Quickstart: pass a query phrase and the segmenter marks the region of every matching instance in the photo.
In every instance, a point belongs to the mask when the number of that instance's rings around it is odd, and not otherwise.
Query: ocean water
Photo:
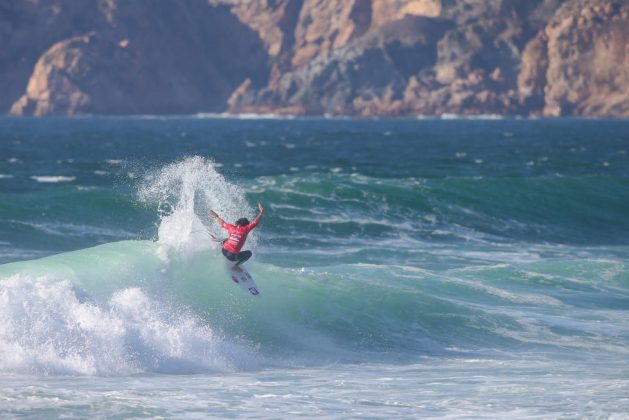
[[[208,417],[289,418],[300,416],[328,418],[628,418],[629,407],[629,120],[419,119],[415,120],[237,119],[197,116],[164,118],[0,118],[0,417],[204,418]],[[208,236],[222,234],[207,212],[212,208],[227,220],[255,216],[258,201],[268,210],[247,244],[255,255],[247,264],[262,294],[249,296],[230,281],[217,245]]]

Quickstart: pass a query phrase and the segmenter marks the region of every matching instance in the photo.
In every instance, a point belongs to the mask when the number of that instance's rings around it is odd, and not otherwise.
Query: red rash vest
[[[229,252],[234,254],[238,254],[244,245],[249,232],[258,225],[259,220],[254,220],[253,222],[245,226],[237,226],[224,222],[221,226],[228,231],[228,240],[224,243],[223,248]]]

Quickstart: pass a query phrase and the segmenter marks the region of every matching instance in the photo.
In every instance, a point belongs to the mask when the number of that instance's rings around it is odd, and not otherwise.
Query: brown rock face
[[[254,29],[263,41],[267,51],[270,56],[278,56],[287,46],[292,47],[293,33],[302,4],[302,0],[261,0],[257,1],[245,0],[213,0],[212,3],[217,5],[224,4],[229,6],[234,14],[242,23]]]
[[[442,0],[373,0],[372,11],[372,25],[378,27],[402,19],[406,16],[419,16],[436,18],[441,16]]]
[[[353,114],[362,116],[452,112],[461,114],[514,112],[511,98],[513,94],[521,49],[527,36],[536,33],[526,18],[539,2],[518,0],[507,2],[492,0],[462,2],[432,1],[387,1],[374,0],[370,2],[372,16],[368,30],[342,42],[316,43],[317,47],[325,49],[314,52],[304,43],[296,43],[292,66],[283,69],[276,82],[259,91],[252,90],[232,104],[231,111],[254,110],[258,105],[267,108],[289,104],[302,106],[307,113]],[[326,20],[330,24],[348,26],[346,22]],[[340,28],[332,33],[341,34]]]
[[[334,11],[338,19],[330,19],[333,2],[327,2],[328,9],[307,2],[312,30],[297,32],[291,65],[276,71],[272,78],[275,82],[260,90],[251,89],[231,104],[231,111],[265,109],[292,105],[312,114],[391,115],[456,113],[460,114],[589,115],[628,115],[627,102],[629,96],[627,31],[629,31],[628,2],[617,0],[485,0],[441,1],[370,0],[371,17],[368,29],[357,30],[348,12]],[[345,2],[345,11],[358,2]],[[302,9],[300,20],[302,27],[306,11]]]
[[[545,29],[547,38],[548,64],[546,68],[546,78],[544,114],[551,116],[574,115],[629,115],[629,3],[617,1],[590,1],[580,0],[567,5],[558,12]]]
[[[258,63],[267,61],[267,55],[259,38],[251,29],[243,25],[224,7],[211,6],[207,1],[195,0],[180,2],[157,0],[149,2],[110,1],[89,3],[93,9],[90,14],[79,14],[77,18],[90,18],[82,23],[83,27],[90,30],[81,35],[51,43],[51,47],[37,61],[24,95],[11,106],[11,113],[18,115],[72,114],[81,113],[127,114],[150,113],[154,114],[187,113],[222,110],[233,89],[248,77],[255,85],[267,83],[268,71]],[[65,0],[54,3],[67,7],[76,2]]]
[[[167,113],[190,113],[211,111],[351,115],[479,114],[564,115],[629,115],[629,2],[625,0],[191,0],[177,2],[170,0],[44,0],[0,1],[0,108],[19,115],[98,113],[110,114]]]
[[[548,66],[548,56],[547,37],[544,31],[541,31],[534,39],[529,42],[523,52],[521,70],[518,76],[517,82],[520,98],[521,105],[525,108],[534,109],[540,111],[544,108],[544,89],[546,85],[546,74]]]
[[[307,63],[316,57],[328,55],[332,49],[344,46],[352,39],[364,34],[369,27],[371,20],[371,0],[304,0],[295,32],[295,45],[291,63],[294,68],[299,67]]]
[[[75,114],[80,110],[89,106],[90,98],[74,81],[87,70],[86,66],[87,60],[84,56],[94,50],[88,44],[94,44],[94,39],[86,35],[57,43],[47,51],[37,63],[33,75],[29,81],[26,94],[13,104],[10,112],[15,115]]]
[[[82,16],[85,20],[92,20],[94,15],[98,13],[98,8],[88,2],[61,2],[53,0],[29,0],[27,1],[0,1],[0,112],[6,113],[14,102],[24,93],[31,74],[37,61],[55,42],[81,35],[88,32],[78,17]]]
[[[318,57],[298,68],[283,72],[276,83],[258,91],[253,90],[241,96],[239,101],[231,106],[234,112],[254,111],[258,108],[265,110],[290,106],[302,109],[308,114],[314,114],[395,115],[404,113],[402,98],[408,77],[432,66],[436,59],[435,41],[449,27],[447,22],[427,18],[406,16],[402,21],[387,25],[369,33],[343,47],[333,49],[327,57]]]

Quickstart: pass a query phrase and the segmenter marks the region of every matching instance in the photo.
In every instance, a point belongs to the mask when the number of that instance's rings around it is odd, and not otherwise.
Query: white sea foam
[[[465,115],[449,113],[445,113],[440,116],[440,119],[447,120],[498,120],[505,119],[505,116],[500,115],[496,114],[487,114],[469,115]]]
[[[43,183],[53,183],[72,182],[76,180],[76,176],[31,176],[30,178],[38,182]]]
[[[296,117],[292,115],[277,114],[267,113],[241,113],[237,114],[229,113],[199,113],[192,116],[199,119],[228,119],[251,120],[286,120],[295,119]]]
[[[105,305],[96,303],[68,281],[45,277],[35,278],[20,274],[1,280],[0,288],[0,371],[36,374],[103,375],[126,375],[143,372],[183,373],[233,370],[233,364],[226,355],[235,357],[243,350],[224,341],[209,327],[195,316],[153,299],[138,287],[118,290]]]

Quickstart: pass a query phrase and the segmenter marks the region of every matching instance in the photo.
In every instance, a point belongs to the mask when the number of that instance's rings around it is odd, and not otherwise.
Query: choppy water
[[[204,417],[208,416],[291,417],[297,415],[329,417],[624,417],[629,410],[629,173],[629,122],[620,120],[244,120],[184,117],[162,118],[0,119],[0,413],[6,416]],[[229,220],[255,214],[255,203],[262,201],[268,207],[263,223],[248,240],[255,257],[247,263],[263,295],[249,296],[229,282],[221,256],[207,233],[222,233],[207,215],[212,208]]]

